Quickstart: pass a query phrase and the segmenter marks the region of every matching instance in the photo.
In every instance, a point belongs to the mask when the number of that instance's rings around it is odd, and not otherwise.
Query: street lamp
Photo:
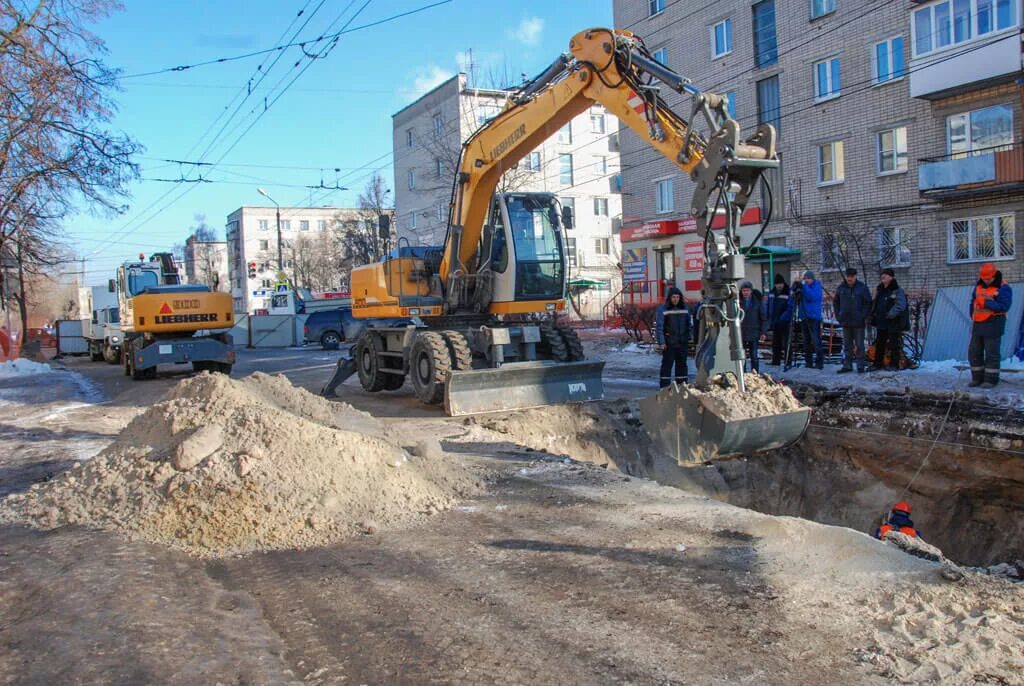
[[[262,188],[258,188],[258,193],[262,195],[275,204],[276,208],[277,251],[278,253],[278,271],[283,272],[282,242],[281,233],[281,226],[280,205]]]

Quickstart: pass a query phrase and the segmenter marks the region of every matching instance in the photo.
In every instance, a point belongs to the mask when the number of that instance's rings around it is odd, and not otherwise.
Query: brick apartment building
[[[618,238],[622,203],[619,185],[618,119],[597,105],[552,134],[550,138],[505,175],[498,191],[545,191],[557,194],[562,204],[574,207],[575,226],[566,235],[570,282],[592,284],[577,301],[586,317],[600,317],[603,303],[621,287],[621,250]],[[398,236],[406,238],[414,245],[441,245],[445,238],[452,187],[462,143],[490,118],[501,112],[509,96],[507,91],[467,87],[467,76],[461,72],[393,115],[395,198]]]
[[[197,235],[193,234],[186,239],[184,247],[184,263],[185,279],[187,283],[207,285],[213,290],[228,291],[230,287],[230,280],[227,245],[226,241],[202,241]]]
[[[934,0],[927,2],[824,0],[722,0],[706,3],[655,0],[614,0],[614,25],[637,32],[660,60],[704,90],[727,93],[736,119],[748,133],[763,121],[778,128],[781,171],[772,175],[774,211],[757,256],[748,261],[748,276],[767,288],[775,271],[791,278],[807,268],[821,273],[826,286],[838,284],[842,267],[857,267],[872,287],[882,266],[894,267],[901,285],[922,291],[974,282],[980,262],[994,261],[1009,281],[1024,279],[1020,245],[1024,223],[1024,138],[1021,0]],[[670,279],[695,295],[701,260],[689,260],[695,242],[686,213],[693,183],[628,129],[620,134],[624,199],[622,238],[629,278]],[[669,106],[688,118],[691,100],[667,91]],[[767,206],[763,192],[751,205]],[[753,233],[748,225],[742,232],[747,241]]]

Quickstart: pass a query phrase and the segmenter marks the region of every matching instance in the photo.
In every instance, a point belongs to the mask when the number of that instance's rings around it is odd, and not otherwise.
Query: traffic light
[[[252,279],[256,278],[257,274],[257,262],[248,262],[248,278]]]

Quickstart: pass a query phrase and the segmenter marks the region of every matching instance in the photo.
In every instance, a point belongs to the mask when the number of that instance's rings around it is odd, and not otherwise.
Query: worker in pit
[[[900,501],[893,506],[888,516],[885,524],[876,529],[875,537],[882,540],[889,531],[896,531],[915,538],[919,536],[910,517],[911,509],[910,505],[905,501]]]
[[[668,387],[673,380],[678,384],[687,384],[688,372],[687,358],[692,326],[692,318],[681,291],[676,287],[672,287],[668,290],[666,301],[657,308],[655,327],[657,349],[662,355],[659,382],[661,388]]]
[[[968,356],[972,377],[969,387],[994,388],[999,381],[1001,339],[1005,330],[1007,314],[1012,302],[1012,292],[1009,286],[1003,282],[1001,272],[997,270],[993,264],[987,262],[981,266],[977,283],[972,292],[970,310],[972,321],[972,333],[968,350]]]

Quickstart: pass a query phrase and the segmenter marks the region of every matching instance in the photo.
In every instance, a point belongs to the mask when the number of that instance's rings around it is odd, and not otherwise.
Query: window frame
[[[318,219],[317,222],[317,230],[319,231],[323,231],[327,229],[327,220],[322,219]]]
[[[557,143],[564,145],[571,145],[573,142],[571,120],[558,130],[557,137]]]
[[[443,115],[439,112],[433,115],[433,125],[435,136],[439,137],[443,135]]]
[[[609,215],[609,206],[608,197],[598,196],[593,198],[593,205],[594,215],[597,217],[603,217],[607,218]]]
[[[291,231],[291,219],[282,219],[280,222],[282,231]]]
[[[574,174],[573,157],[572,153],[559,154],[559,183],[564,186],[574,186]],[[568,164],[568,173],[565,169],[564,164],[567,160]],[[566,172],[568,174],[569,182],[565,181]]]
[[[839,55],[834,55],[813,63],[813,75],[814,97],[815,103],[821,103],[841,97],[841,59]],[[820,68],[822,65],[827,65],[826,73],[829,89],[825,95],[821,95]],[[833,79],[837,79],[839,84],[832,84]],[[832,70],[834,62],[836,69]],[[831,89],[835,86],[835,90]]]
[[[310,225],[309,220],[299,220],[299,231],[310,231]]]
[[[875,142],[876,176],[888,176],[907,173],[909,169],[909,157],[908,128],[904,126],[896,126],[875,131]],[[887,133],[893,134],[894,148],[890,151],[894,160],[894,168],[887,170],[883,168],[883,157],[886,153],[882,146],[882,136]],[[900,153],[898,132],[902,131],[903,145],[902,155],[903,159],[903,167],[899,166]]]
[[[607,156],[601,155],[593,155],[593,162],[595,175],[599,178],[602,178],[608,174],[608,161]]]
[[[946,149],[947,155],[961,157],[967,157],[982,151],[995,151],[1014,144],[1015,136],[1014,122],[1013,118],[1014,108],[1012,104],[1004,103],[997,103],[990,105],[947,115],[945,119],[945,127]],[[973,128],[971,122],[972,115],[997,108],[1003,108],[1009,111],[1009,138],[1007,142],[985,147],[975,147],[972,132]],[[952,142],[950,134],[950,120],[962,116],[966,117],[964,127],[967,146],[965,150],[953,152],[952,147]]]
[[[812,21],[829,15],[835,12],[836,8],[836,0],[810,0],[810,18]],[[824,9],[820,13],[816,13],[816,6],[819,2],[823,5],[830,5],[830,9]]]
[[[817,186],[822,187],[838,185],[844,183],[845,179],[845,159],[844,161],[845,148],[843,140],[835,140],[823,143],[817,145]],[[826,180],[823,175],[823,169],[825,164],[830,164],[832,168],[833,178]],[[825,148],[830,148],[831,152],[831,160],[827,163],[823,162],[823,157],[822,153]],[[837,157],[836,153],[837,147],[838,145],[839,153],[839,171],[841,176],[836,177],[836,161]]]
[[[726,109],[730,118],[735,119],[736,117],[736,95],[735,91],[728,91],[725,93],[726,99]]]
[[[594,244],[594,254],[597,256],[609,256],[611,253],[611,236],[593,236]]]
[[[664,12],[666,4],[665,0],[648,0],[648,10],[649,12],[648,17],[654,17]]]
[[[778,133],[780,129],[781,115],[781,85],[779,79],[779,75],[776,74],[766,78],[756,81],[757,106],[758,123],[767,123],[773,125]],[[762,90],[768,90],[761,85],[770,83],[775,83],[774,93],[778,105],[770,110],[774,113],[774,118],[769,118],[765,115],[770,111],[764,106]]]
[[[909,240],[906,234],[908,227],[904,226],[884,226],[879,228],[879,267],[910,267],[912,263],[912,252],[909,246]],[[895,231],[895,241],[891,242],[886,241],[886,231]],[[886,250],[892,250],[895,258],[891,261],[886,260]],[[904,260],[904,253],[907,258]]]
[[[269,250],[269,239],[260,239],[258,245],[260,251],[265,251]]]
[[[257,229],[262,231],[269,230],[270,226],[270,221],[266,219],[257,219]]]
[[[577,267],[578,263],[577,241],[576,237],[566,236],[565,235],[566,249],[566,256],[569,269],[570,268]]]
[[[406,131],[406,146],[410,149],[414,147],[414,132],[413,128],[407,128]]]
[[[733,52],[733,46],[731,18],[727,17],[713,24],[709,28],[711,55],[712,60],[727,56]],[[718,29],[720,26],[724,27],[723,34],[723,39],[725,44],[724,48],[720,50],[718,38]]]
[[[905,78],[907,71],[906,61],[904,52],[905,42],[903,34],[897,34],[872,44],[871,48],[872,82],[873,86],[879,86],[900,81]],[[888,65],[890,76],[884,80],[880,79],[878,56],[878,46],[887,44],[888,56]],[[901,44],[899,52],[901,65],[898,76],[893,57],[897,52],[894,48],[893,42],[898,39]]]
[[[969,4],[969,21],[966,27],[968,36],[957,39],[957,23],[956,4],[958,0],[941,0],[913,10],[910,17],[911,35],[911,58],[923,57],[982,40],[1004,33],[1012,33],[1022,27],[1022,18],[1019,14],[1018,0],[966,0]],[[933,38],[938,33],[935,29],[937,8],[945,7],[943,22],[949,24],[943,28],[948,29],[948,43],[937,47]],[[928,16],[928,49],[919,51],[918,28],[918,16]],[[979,31],[981,27],[979,9],[980,3],[987,7],[989,14],[989,28],[983,32]],[[999,27],[1000,6],[1008,7],[1012,14],[1009,24]]]
[[[408,190],[414,190],[416,187],[416,178],[415,169],[408,169],[407,172],[407,180]]]
[[[591,127],[591,133],[600,134],[606,133],[606,126],[605,115],[602,113],[600,114],[590,113]],[[595,126],[599,122],[600,126]]]
[[[526,169],[531,172],[540,172],[542,169],[541,151],[532,151],[524,158],[526,165]]]
[[[658,62],[664,66],[668,66],[668,50],[666,46],[662,46],[656,50],[652,51],[652,56],[654,60]],[[663,56],[665,59],[659,59],[659,56]]]
[[[1016,259],[1015,216],[1014,211],[1002,214],[973,216],[947,220],[947,264],[962,264],[984,262],[1009,261]],[[983,220],[993,220],[993,256],[977,256],[977,222]],[[955,251],[954,224],[967,222],[968,226],[967,239],[967,246],[970,257],[962,259],[955,258]],[[1001,247],[1003,231],[1001,224],[1002,219],[1009,219],[1009,233],[1013,241],[1013,254],[1005,255],[998,254]],[[996,227],[999,227],[997,236]]]
[[[674,212],[674,176],[670,176],[653,179],[655,194],[655,214],[669,214]],[[662,190],[663,184],[667,184],[668,193],[663,197]],[[667,198],[667,205],[662,204]]]
[[[755,63],[755,67],[762,68],[772,66],[778,63],[778,50],[777,27],[778,23],[776,9],[775,0],[761,0],[751,5],[752,15],[752,33]],[[770,26],[772,47],[766,50],[758,42],[759,33],[768,29],[768,25],[758,26],[759,14],[759,8],[771,6],[771,22]],[[768,43],[765,35],[760,43]]]

